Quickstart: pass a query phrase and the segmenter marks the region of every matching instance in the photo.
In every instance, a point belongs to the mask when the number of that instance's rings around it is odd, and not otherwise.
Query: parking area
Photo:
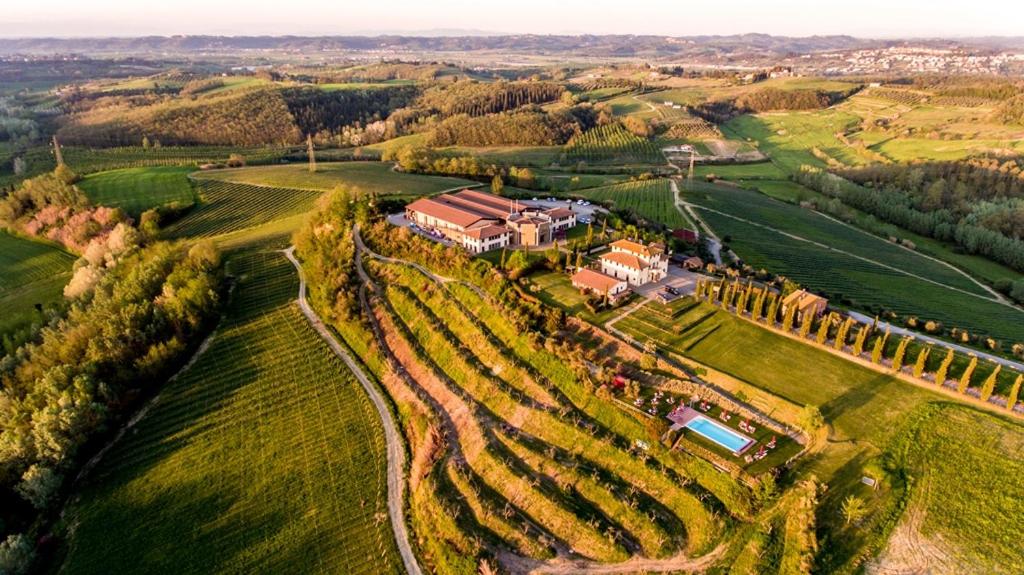
[[[570,207],[577,215],[577,222],[581,224],[586,224],[593,221],[594,214],[605,210],[600,206],[592,203],[586,205],[580,204],[577,202],[549,197],[545,198],[538,196],[536,200],[531,199],[525,200],[520,200],[520,204],[525,204],[531,206],[537,206],[545,208],[562,207]]]
[[[677,298],[691,295],[695,290],[697,280],[702,277],[700,274],[685,270],[678,266],[670,265],[665,279],[642,286],[630,286],[634,292],[654,301],[665,302],[671,301]],[[679,294],[673,294],[666,290],[666,286],[675,289]]]
[[[387,220],[390,224],[401,227],[404,227],[417,234],[423,237],[442,244],[449,246],[455,245],[453,241],[442,235],[440,237],[424,229],[417,226],[414,227],[410,225],[412,223],[405,217],[404,212],[388,215]]]

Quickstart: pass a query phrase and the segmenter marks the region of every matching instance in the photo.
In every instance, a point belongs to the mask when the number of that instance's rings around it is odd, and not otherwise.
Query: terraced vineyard
[[[981,287],[953,269],[875,237],[839,224],[811,211],[773,200],[753,191],[730,187],[695,184],[697,191],[685,193],[686,200],[698,206],[701,216],[721,237],[729,236],[732,248],[751,266],[770,270],[828,295],[835,303],[871,313],[886,309],[901,315],[941,321],[948,327],[961,327],[977,333],[986,333],[1004,341],[1024,341],[1024,312],[995,302]]]
[[[663,164],[665,160],[660,150],[653,142],[630,133],[619,124],[615,123],[596,127],[573,138],[565,147],[566,158],[570,161],[583,161],[595,163],[638,163]]]
[[[572,196],[580,196],[596,202],[611,202],[615,209],[631,211],[640,218],[661,224],[670,229],[685,227],[692,227],[675,206],[673,194],[668,179],[637,181],[595,188],[574,192]]]
[[[467,286],[455,283],[439,284],[404,264],[368,262],[380,294],[372,307],[386,345],[409,376],[398,395],[418,394],[444,428],[447,450],[434,454],[436,483],[463,535],[448,535],[452,546],[467,536],[527,558],[546,559],[555,555],[615,563],[635,554],[664,559],[684,550],[691,557],[711,551],[736,520],[751,515],[747,491],[702,460],[669,451],[650,438],[641,423],[586,389],[573,363],[555,351],[534,343],[487,298]],[[635,441],[642,438],[650,444],[642,456]],[[448,572],[437,558],[436,572]]]
[[[63,287],[70,278],[75,256],[48,244],[18,237],[0,229],[0,335],[9,330],[17,328],[32,321],[37,303],[44,306],[61,299]]]
[[[204,355],[180,377],[169,384],[144,418],[100,462],[67,512],[69,546],[62,573],[191,573],[236,572],[401,573],[401,565],[387,518],[385,444],[375,410],[358,383],[292,304],[298,286],[294,269],[280,253],[266,252],[240,255],[228,262],[231,271],[239,280],[228,314]]]
[[[196,184],[201,200],[199,205],[182,219],[167,228],[169,237],[210,237],[254,227],[287,217],[303,213],[312,208],[314,202],[322,192],[311,190],[269,187],[197,178]]]

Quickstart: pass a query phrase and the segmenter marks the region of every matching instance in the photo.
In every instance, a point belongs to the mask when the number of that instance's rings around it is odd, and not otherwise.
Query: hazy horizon
[[[422,35],[479,35],[538,34],[542,35],[623,34],[670,36],[727,35],[754,33],[796,37],[846,35],[869,39],[914,38],[1020,37],[1022,32],[1015,18],[993,18],[991,14],[1016,7],[1008,2],[989,2],[984,10],[964,10],[963,4],[948,1],[899,3],[866,0],[855,5],[836,5],[823,9],[820,3],[803,0],[771,3],[738,0],[722,11],[718,5],[684,5],[666,0],[653,0],[637,8],[605,0],[554,4],[533,0],[523,0],[512,9],[502,6],[489,9],[468,0],[442,0],[427,4],[408,0],[351,7],[320,0],[302,0],[288,4],[288,11],[281,11],[281,4],[262,1],[247,2],[244,12],[221,1],[182,0],[173,4],[144,4],[113,0],[96,0],[85,4],[71,0],[54,0],[44,4],[20,4],[7,7],[0,21],[0,38],[57,37],[64,38],[202,35],[252,36],[371,36],[385,34]]]

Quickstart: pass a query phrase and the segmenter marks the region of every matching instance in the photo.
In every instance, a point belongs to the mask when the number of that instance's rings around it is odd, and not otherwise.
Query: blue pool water
[[[692,430],[702,436],[722,446],[732,452],[737,453],[747,446],[752,440],[726,427],[706,418],[701,416],[698,416],[687,423],[685,427]]]

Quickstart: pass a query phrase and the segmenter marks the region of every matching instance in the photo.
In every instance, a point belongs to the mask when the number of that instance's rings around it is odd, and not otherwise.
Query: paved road
[[[349,368],[366,391],[381,418],[385,433],[387,453],[388,511],[396,541],[406,572],[410,575],[423,575],[410,543],[404,515],[405,455],[397,425],[388,409],[384,398],[343,346],[337,341],[317,315],[308,304],[306,297],[306,281],[301,265],[294,255],[294,246],[283,252],[297,270],[300,282],[298,298],[299,307],[310,323],[334,352]]]
[[[979,350],[943,340],[901,327],[879,321],[878,326],[884,330],[887,326],[894,334],[911,336],[918,340],[930,343],[939,347],[952,348],[959,352],[966,354],[973,354],[982,359],[1000,364],[1024,374],[1024,364]],[[872,324],[876,318],[854,311],[847,311],[848,314],[861,323]]]

